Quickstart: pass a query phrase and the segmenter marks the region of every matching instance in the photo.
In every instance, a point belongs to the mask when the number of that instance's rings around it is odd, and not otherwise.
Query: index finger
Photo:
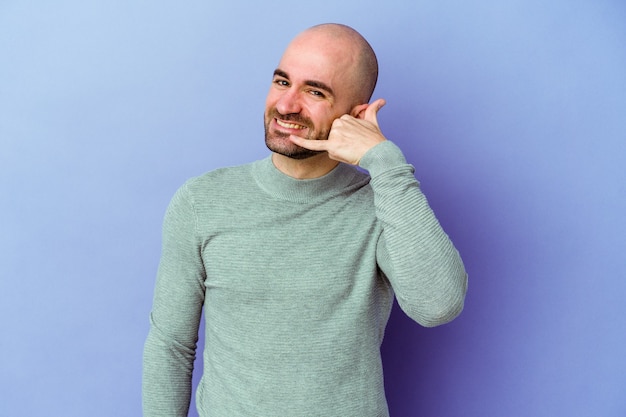
[[[324,140],[317,140],[305,139],[301,137],[293,135],[290,135],[289,138],[290,141],[299,146],[306,149],[316,151],[326,151],[327,147],[328,141]]]

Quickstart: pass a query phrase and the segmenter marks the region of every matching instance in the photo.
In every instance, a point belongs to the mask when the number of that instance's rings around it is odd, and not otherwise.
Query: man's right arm
[[[186,417],[189,409],[192,385],[192,375],[195,356],[198,331],[204,298],[204,284],[205,274],[200,252],[200,246],[196,228],[197,222],[192,200],[185,185],[176,193],[167,209],[163,226],[163,244],[150,320],[150,330],[144,347],[142,400],[144,417],[169,416]]]

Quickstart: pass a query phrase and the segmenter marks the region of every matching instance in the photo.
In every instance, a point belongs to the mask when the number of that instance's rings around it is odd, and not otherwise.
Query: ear
[[[359,119],[363,119],[365,111],[369,106],[368,102],[363,104],[360,104],[353,107],[350,113],[351,116],[356,118]]]

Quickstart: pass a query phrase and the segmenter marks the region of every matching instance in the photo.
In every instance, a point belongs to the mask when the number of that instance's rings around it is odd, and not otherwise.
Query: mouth
[[[299,124],[283,121],[276,118],[275,117],[276,124],[281,127],[287,129],[299,130],[303,130],[307,128],[308,127]]]

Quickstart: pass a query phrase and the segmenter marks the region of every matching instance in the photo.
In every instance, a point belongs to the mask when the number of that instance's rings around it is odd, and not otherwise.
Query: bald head
[[[360,103],[368,103],[376,86],[378,74],[378,64],[376,56],[371,46],[361,34],[349,26],[332,23],[327,23],[314,26],[304,31],[295,37],[289,46],[310,42],[318,44],[325,44],[333,47],[343,60],[349,60],[349,75],[356,101]]]

